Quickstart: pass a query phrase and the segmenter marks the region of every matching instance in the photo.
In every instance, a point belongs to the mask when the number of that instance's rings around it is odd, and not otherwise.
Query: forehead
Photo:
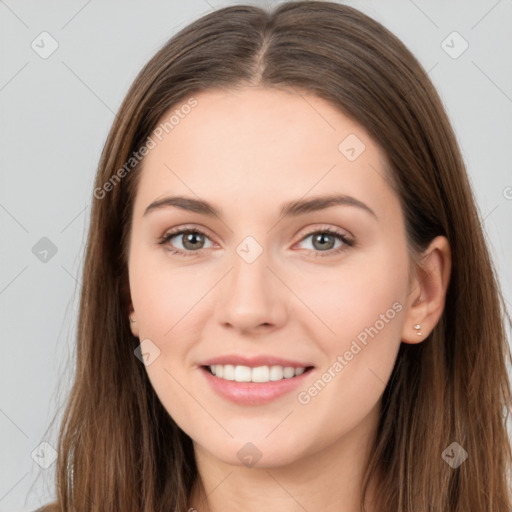
[[[229,206],[238,197],[237,208],[264,208],[309,194],[346,193],[372,203],[376,210],[383,208],[393,193],[386,181],[386,162],[384,154],[359,124],[346,116],[328,102],[305,92],[247,87],[243,89],[206,91],[194,96],[195,104],[189,100],[174,106],[162,117],[161,123],[151,135],[155,145],[144,158],[134,212],[141,214],[143,209],[158,196],[181,194],[211,199],[217,203]],[[189,108],[183,105],[195,105]]]

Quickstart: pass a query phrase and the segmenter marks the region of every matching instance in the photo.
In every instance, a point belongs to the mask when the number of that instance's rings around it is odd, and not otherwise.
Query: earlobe
[[[133,306],[134,305],[130,304],[129,309],[129,313],[128,318],[129,316],[130,327],[132,334],[136,337],[138,337],[138,330],[136,317]]]
[[[451,250],[447,239],[443,236],[438,236],[432,240],[420,262],[416,264],[415,277],[412,281],[410,286],[408,306],[402,332],[402,341],[406,343],[415,344],[425,340],[437,324],[443,312],[451,271]]]
[[[139,333],[138,334],[138,329],[136,319],[133,317],[135,316],[130,315],[129,319],[130,323],[130,328],[133,335],[133,336],[138,337]]]

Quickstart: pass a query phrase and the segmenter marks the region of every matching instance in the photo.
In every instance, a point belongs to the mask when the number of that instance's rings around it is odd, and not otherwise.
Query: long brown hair
[[[429,337],[421,344],[401,344],[394,369],[383,395],[381,415],[372,455],[366,469],[361,507],[372,476],[382,475],[377,488],[379,511],[509,512],[512,506],[510,491],[511,447],[506,427],[512,401],[507,365],[512,359],[506,336],[508,317],[457,141],[439,97],[423,68],[401,41],[380,24],[352,7],[328,2],[302,1],[280,4],[272,10],[243,5],[221,8],[195,21],[170,39],[139,73],[119,109],[103,151],[96,176],[82,281],[77,336],[76,375],[59,434],[57,469],[57,501],[49,509],[67,512],[186,512],[189,493],[198,475],[191,440],[174,422],[155,395],[144,366],[133,354],[140,341],[129,330],[127,256],[132,210],[141,165],[133,159],[167,111],[202,90],[248,86],[283,87],[315,94],[361,124],[387,155],[391,176],[403,209],[411,257],[421,253],[436,235],[446,235],[452,251],[452,271],[443,315]],[[467,460],[455,469],[444,461],[441,453],[455,441],[469,454]]]

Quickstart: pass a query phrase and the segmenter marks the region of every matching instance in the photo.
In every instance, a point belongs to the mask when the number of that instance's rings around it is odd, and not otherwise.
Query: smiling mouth
[[[312,366],[304,367],[286,367],[278,365],[267,366],[251,367],[240,365],[229,365],[231,364],[222,365],[216,364],[202,367],[211,374],[220,379],[230,381],[241,382],[262,383],[275,382],[292,379],[310,371],[313,367]]]

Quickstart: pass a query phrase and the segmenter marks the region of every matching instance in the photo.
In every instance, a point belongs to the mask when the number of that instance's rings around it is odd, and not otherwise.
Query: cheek
[[[133,303],[137,316],[140,341],[149,340],[157,347],[158,356],[145,368],[153,388],[164,407],[173,418],[177,418],[179,426],[197,423],[201,417],[201,410],[194,408],[189,392],[194,392],[190,372],[190,351],[194,338],[191,323],[198,300],[206,293],[206,283],[198,279],[197,273],[192,270],[193,266],[177,268],[165,264],[165,256],[144,253],[134,253],[130,270],[130,283]]]
[[[197,275],[192,266],[178,267],[176,265],[172,266],[166,257],[165,250],[160,248],[152,252],[140,250],[135,250],[132,255],[129,268],[131,296],[137,316],[140,337],[159,339],[163,341],[172,337],[173,331],[178,327],[181,320],[205,292],[205,283],[198,279]]]
[[[295,278],[297,295],[304,298],[304,302],[312,314],[307,316],[309,320],[314,321],[317,335],[322,332],[322,339],[331,340],[332,345],[353,338],[379,320],[381,315],[392,309],[387,316],[395,318],[395,310],[391,308],[396,301],[403,303],[407,280],[407,271],[406,258],[398,251],[383,251],[382,247],[356,258],[352,258],[338,267],[324,268],[312,278]],[[400,326],[396,326],[394,332],[400,332]],[[387,324],[385,330],[390,331]]]
[[[351,261],[349,265],[327,269],[319,279],[304,281],[297,295],[307,297],[307,304],[312,314],[303,315],[303,325],[317,341],[326,357],[324,366],[319,373],[326,371],[325,381],[338,383],[330,387],[332,392],[336,388],[340,394],[331,398],[336,401],[343,396],[350,402],[349,398],[362,394],[377,397],[383,390],[392,370],[401,341],[402,320],[405,304],[407,277],[407,258],[400,251],[386,251],[380,250]]]
[[[202,312],[208,303],[207,293],[218,279],[208,270],[200,275],[194,265],[178,267],[169,263],[163,249],[161,254],[150,253],[135,250],[130,261],[130,284],[133,304],[136,312],[140,341],[149,340],[157,346],[158,356],[146,369],[152,385],[160,399],[170,413],[189,414],[185,411],[190,404],[190,397],[183,389],[192,389],[190,370],[194,362],[190,355],[201,328],[199,314],[203,322],[207,317]]]

